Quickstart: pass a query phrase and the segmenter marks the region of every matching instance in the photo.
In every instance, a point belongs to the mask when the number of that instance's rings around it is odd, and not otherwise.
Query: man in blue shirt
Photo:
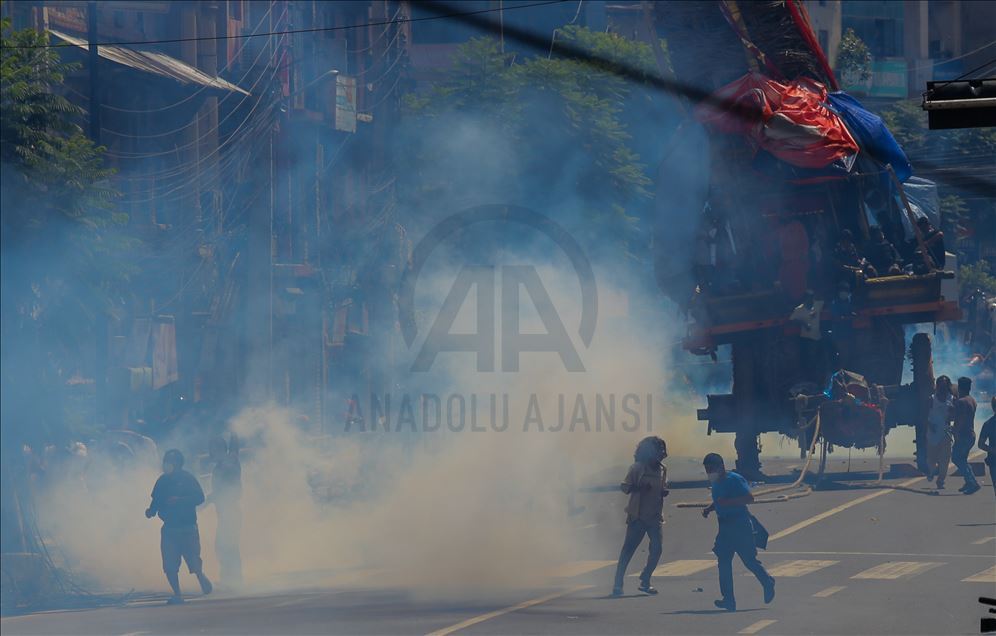
[[[719,528],[713,549],[717,557],[722,599],[714,602],[716,607],[730,611],[736,611],[732,570],[733,555],[737,554],[747,569],[754,574],[763,587],[765,604],[770,603],[775,595],[775,581],[758,560],[751,515],[746,506],[754,501],[747,481],[738,473],[726,470],[723,458],[715,453],[710,453],[702,460],[711,485],[712,502],[702,513],[705,519],[714,510],[717,515]]]

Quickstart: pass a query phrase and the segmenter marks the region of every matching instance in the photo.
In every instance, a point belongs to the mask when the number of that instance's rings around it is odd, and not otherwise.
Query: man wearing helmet
[[[163,473],[156,482],[152,492],[152,501],[145,514],[148,519],[158,515],[163,522],[161,533],[161,552],[164,571],[173,593],[167,604],[183,603],[178,576],[181,560],[186,562],[190,573],[197,577],[204,595],[212,591],[212,584],[202,571],[202,561],[200,557],[200,542],[196,517],[196,507],[205,501],[205,496],[195,476],[183,469],[184,457],[178,449],[171,449],[166,452],[163,459]]]

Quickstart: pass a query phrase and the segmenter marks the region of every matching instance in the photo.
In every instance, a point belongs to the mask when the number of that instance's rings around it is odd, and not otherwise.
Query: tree
[[[872,60],[870,52],[867,46],[856,34],[852,28],[848,28],[841,39],[839,50],[836,62],[836,69],[842,79],[842,83],[847,85],[860,84],[871,78],[871,64]]]
[[[56,49],[46,48],[49,35],[29,29],[13,30],[10,18],[3,18],[0,26],[0,225],[2,229],[0,263],[3,362],[0,428],[5,453],[19,451],[22,443],[52,443],[65,433],[62,395],[67,375],[84,365],[95,349],[93,326],[98,315],[110,311],[122,294],[131,268],[124,264],[130,242],[118,231],[128,218],[113,207],[116,194],[109,181],[113,172],[103,164],[103,149],[90,142],[77,123],[83,112],[60,95],[60,86],[76,66],[61,61]]]
[[[964,265],[959,268],[959,282],[962,288],[961,293],[963,297],[977,290],[981,290],[991,297],[996,296],[996,279],[988,262],[984,260],[980,260],[973,264],[968,265]]]
[[[643,111],[654,93],[617,76],[612,67],[621,63],[644,69],[648,77],[657,71],[649,45],[615,35],[569,25],[559,31],[558,39],[611,60],[599,66],[558,53],[556,46],[550,58],[537,56],[519,60],[501,52],[498,42],[491,38],[475,38],[460,46],[448,74],[426,94],[405,97],[407,132],[401,136],[402,143],[419,157],[406,185],[406,201],[414,207],[437,204],[442,197],[453,197],[469,181],[478,192],[487,187],[506,200],[528,201],[542,211],[556,210],[561,220],[589,250],[610,249],[642,258],[646,246],[639,244],[637,227],[651,197],[646,169],[634,148],[629,126],[631,113]],[[483,156],[464,155],[452,145],[439,144],[440,139],[458,140],[461,134],[488,135],[487,139],[474,140],[492,148]],[[504,152],[499,162],[494,152]]]

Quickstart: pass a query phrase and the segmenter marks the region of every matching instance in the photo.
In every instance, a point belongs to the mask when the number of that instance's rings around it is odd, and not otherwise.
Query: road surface
[[[738,609],[734,614],[712,608],[719,589],[711,550],[715,519],[703,520],[698,510],[673,504],[705,499],[707,492],[700,483],[673,490],[666,513],[664,554],[653,583],[661,592],[655,597],[636,593],[637,579],[630,575],[624,598],[607,597],[623,532],[621,512],[625,496],[610,492],[593,492],[579,499],[586,509],[576,516],[581,542],[577,559],[560,566],[548,586],[466,601],[422,601],[412,590],[392,589],[382,575],[359,571],[344,585],[246,597],[192,596],[185,606],[167,607],[155,596],[113,607],[4,617],[3,634],[438,634],[846,634],[978,634],[985,611],[978,596],[996,597],[996,499],[987,475],[983,489],[971,497],[958,494],[961,478],[951,477],[943,494],[931,494],[927,483],[913,473],[890,472],[885,483],[909,490],[873,488],[875,461],[854,463],[849,479],[864,470],[864,488],[832,487],[788,502],[757,504],[753,511],[771,531],[771,542],[761,558],[777,580],[777,597],[771,605],[763,605],[760,585],[735,561]],[[693,475],[698,468],[688,460],[670,459],[671,475]],[[646,554],[645,543],[634,558],[629,571],[638,571]],[[790,467],[784,462],[771,467],[788,476]],[[830,464],[831,473],[844,469],[839,459]]]

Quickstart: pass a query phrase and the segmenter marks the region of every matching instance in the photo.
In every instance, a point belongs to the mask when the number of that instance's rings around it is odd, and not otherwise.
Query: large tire
[[[926,472],[927,468],[926,463],[927,452],[926,437],[927,414],[929,410],[935,381],[932,363],[932,349],[930,337],[925,333],[917,333],[912,339],[909,351],[913,374],[913,387],[917,408],[914,424],[916,433],[915,438],[915,450],[917,467],[922,472]]]

